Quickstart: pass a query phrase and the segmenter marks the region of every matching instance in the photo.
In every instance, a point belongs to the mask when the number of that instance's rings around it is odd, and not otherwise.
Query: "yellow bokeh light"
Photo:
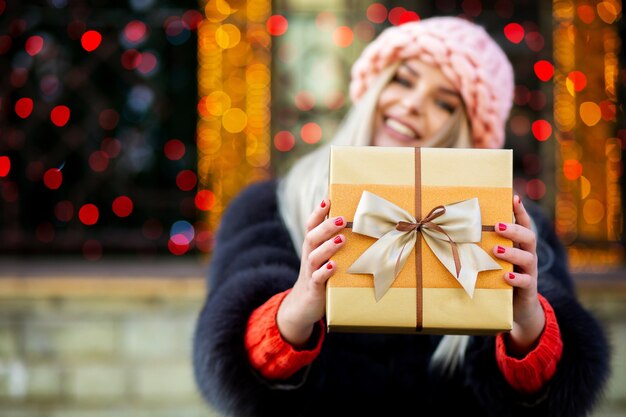
[[[584,202],[583,209],[583,215],[584,219],[587,224],[596,224],[603,220],[605,213],[605,208],[603,203],[596,199],[590,199]]]
[[[591,184],[589,180],[584,176],[581,176],[580,179],[581,195],[581,199],[584,199],[590,194],[591,190]]]
[[[594,126],[600,121],[601,117],[601,109],[596,103],[587,101],[581,104],[579,111],[581,119],[587,126]]]
[[[237,133],[242,131],[246,127],[247,123],[247,117],[246,113],[242,110],[237,108],[233,108],[228,110],[224,113],[222,118],[222,122],[224,129],[231,133]]]
[[[220,116],[224,114],[231,106],[231,99],[229,95],[222,91],[213,91],[206,99],[205,106],[209,113],[215,116]]]
[[[211,22],[219,22],[225,19],[234,12],[225,0],[211,0],[206,3],[205,9],[205,15],[207,19]]]
[[[220,47],[224,49],[228,49],[233,47],[237,45],[241,40],[241,32],[235,25],[231,24],[224,24],[217,29],[215,33],[215,38],[217,43]]]
[[[617,18],[619,13],[615,6],[612,2],[604,1],[597,4],[597,11],[598,15],[604,22],[608,24],[612,24]]]

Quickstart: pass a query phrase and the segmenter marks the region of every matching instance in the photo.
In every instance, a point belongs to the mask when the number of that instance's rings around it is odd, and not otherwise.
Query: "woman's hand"
[[[345,238],[342,234],[337,235],[345,226],[347,221],[342,217],[335,217],[324,220],[330,210],[330,202],[325,198],[309,217],[306,227],[306,232],[302,249],[301,263],[299,276],[291,292],[285,297],[278,310],[276,319],[280,333],[285,340],[296,347],[306,344],[312,333],[314,325],[324,316],[326,299],[326,282],[336,269],[336,263],[328,260],[345,244]]]
[[[538,299],[537,282],[538,274],[536,246],[536,235],[531,229],[531,220],[518,195],[513,197],[513,210],[516,223],[497,223],[496,232],[501,236],[513,241],[513,248],[497,246],[492,251],[497,258],[513,263],[515,272],[505,274],[505,280],[514,287],[513,309],[514,319],[513,328],[508,339],[507,347],[512,356],[522,358],[533,349],[543,330],[545,323],[545,315]]]

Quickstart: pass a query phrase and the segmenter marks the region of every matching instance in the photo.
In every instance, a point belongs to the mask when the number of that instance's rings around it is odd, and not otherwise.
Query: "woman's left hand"
[[[507,349],[511,355],[519,358],[523,357],[534,348],[543,330],[545,323],[545,315],[538,298],[537,282],[538,274],[536,246],[536,235],[531,229],[531,220],[518,195],[514,195],[513,200],[513,210],[516,223],[498,223],[495,228],[497,234],[512,241],[513,247],[495,246],[493,252],[497,258],[510,262],[514,265],[514,273],[505,272],[504,280],[514,287],[513,308],[514,321],[512,330],[507,341]]]

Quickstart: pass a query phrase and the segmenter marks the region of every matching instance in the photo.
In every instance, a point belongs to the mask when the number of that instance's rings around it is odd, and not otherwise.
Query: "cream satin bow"
[[[472,297],[479,271],[501,269],[500,265],[475,243],[480,241],[482,229],[480,210],[477,197],[455,203],[437,207],[419,222],[408,212],[394,204],[368,191],[364,191],[358,204],[352,228],[353,232],[379,239],[363,253],[348,269],[349,273],[374,274],[375,297],[378,302],[389,288],[405,264],[416,242],[418,229],[421,231],[427,244],[446,268],[458,281],[470,297]]]

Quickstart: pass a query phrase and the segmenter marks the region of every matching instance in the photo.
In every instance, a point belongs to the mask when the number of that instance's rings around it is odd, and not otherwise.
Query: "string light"
[[[288,31],[288,20],[283,15],[271,15],[271,0],[253,1],[235,9],[223,0],[212,0],[203,2],[204,19],[197,24],[198,34],[198,121],[197,125],[198,161],[198,191],[194,199],[195,206],[207,217],[196,224],[196,236],[203,236],[203,244],[195,246],[200,250],[207,252],[211,250],[213,231],[217,228],[223,210],[230,200],[248,183],[269,177],[270,145],[270,119],[269,112],[270,92],[271,36],[280,36]],[[186,252],[184,238],[171,236],[168,246],[173,253]],[[189,184],[182,179],[178,184],[186,188]]]
[[[574,268],[597,269],[600,264],[604,268],[621,263],[624,257],[623,248],[619,243],[622,233],[621,192],[619,184],[622,175],[621,142],[614,137],[617,130],[615,114],[617,73],[617,55],[619,48],[617,29],[612,24],[621,13],[621,0],[599,1],[596,5],[582,0],[553,0],[554,33],[554,126],[557,139],[556,166],[563,168],[556,178],[557,187],[556,202],[556,228],[559,235],[568,246],[571,264]],[[592,247],[584,242],[600,243]]]

